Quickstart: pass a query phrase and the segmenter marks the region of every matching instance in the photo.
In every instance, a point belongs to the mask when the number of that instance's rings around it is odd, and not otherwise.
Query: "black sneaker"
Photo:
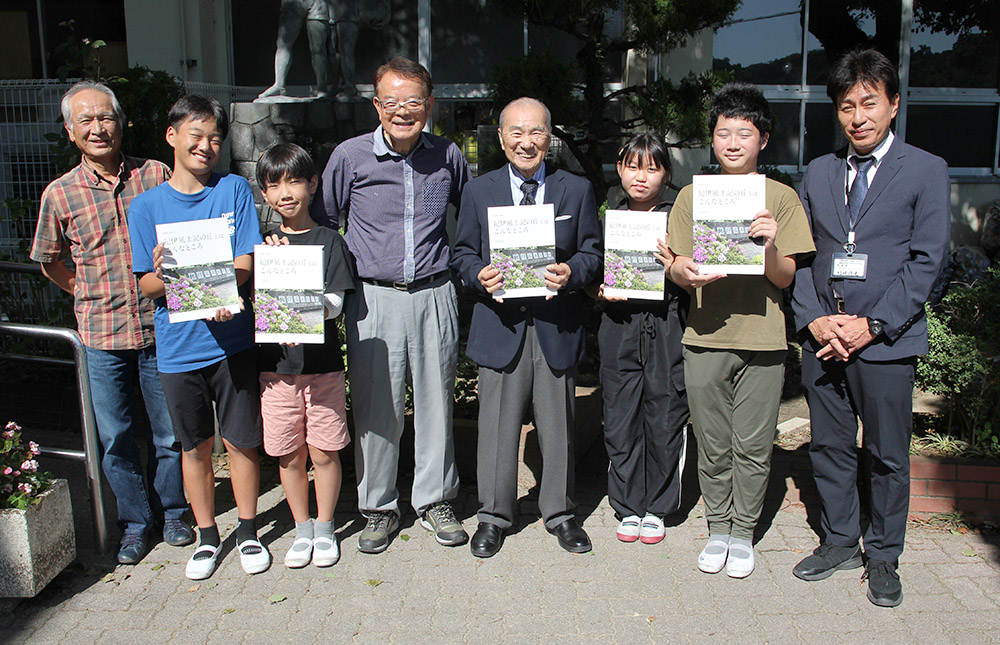
[[[829,544],[821,544],[812,554],[801,561],[793,569],[793,574],[800,579],[808,581],[816,581],[826,579],[839,570],[848,570],[860,568],[863,564],[862,553],[859,546],[847,547],[841,547]]]
[[[867,563],[865,572],[861,580],[867,579],[869,584],[867,594],[868,599],[875,605],[885,607],[896,607],[901,603],[903,598],[901,582],[897,570],[897,564],[879,560],[870,559]]]

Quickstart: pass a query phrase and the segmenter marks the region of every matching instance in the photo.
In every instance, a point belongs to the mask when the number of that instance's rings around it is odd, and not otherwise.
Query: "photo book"
[[[310,343],[319,344],[324,342],[325,308],[323,293],[324,279],[323,246],[319,245],[257,245],[254,250],[254,287],[255,341],[259,343]]]
[[[173,323],[212,318],[219,307],[225,307],[234,314],[240,311],[229,225],[224,217],[156,225],[157,242],[164,245],[162,268],[169,322]]]
[[[556,262],[554,208],[551,203],[527,206],[489,207],[487,213],[489,230],[490,264],[503,274],[503,287],[492,294],[494,298],[512,298],[555,295],[557,291],[546,286],[544,281],[545,267]]]
[[[765,175],[697,175],[693,177],[693,259],[699,266],[699,274],[731,274],[764,275],[764,254],[763,239],[749,237],[749,228],[755,214],[765,209]]]
[[[667,237],[667,212],[656,211],[607,210],[604,217],[605,233],[604,273],[603,278],[605,296],[653,300],[662,300],[665,281],[664,266],[656,259],[657,241]]]

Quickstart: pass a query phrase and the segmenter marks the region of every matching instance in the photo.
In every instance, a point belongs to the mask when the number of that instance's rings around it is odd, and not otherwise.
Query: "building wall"
[[[154,69],[161,69],[186,81],[226,84],[231,84],[229,52],[228,2],[215,2],[211,0],[125,0],[126,21],[128,33],[128,60],[131,65],[144,65]]]

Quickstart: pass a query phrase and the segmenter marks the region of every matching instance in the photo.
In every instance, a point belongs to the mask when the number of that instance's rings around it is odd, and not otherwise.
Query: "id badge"
[[[866,279],[868,258],[867,254],[832,253],[832,268],[830,277],[837,279],[851,279],[862,280]]]

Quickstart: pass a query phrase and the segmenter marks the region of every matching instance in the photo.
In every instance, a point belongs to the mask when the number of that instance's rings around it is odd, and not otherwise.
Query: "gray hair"
[[[75,84],[63,95],[60,106],[64,123],[69,126],[72,118],[71,101],[74,96],[82,91],[89,90],[93,90],[104,94],[110,98],[119,127],[124,127],[125,123],[125,115],[117,98],[112,90],[102,83],[90,80],[83,80]]]
[[[499,129],[502,130],[505,118],[505,115],[510,108],[526,106],[539,107],[545,111],[545,121],[547,130],[551,133],[552,127],[551,112],[544,103],[537,99],[525,96],[513,100],[506,105],[500,113],[499,122]]]

